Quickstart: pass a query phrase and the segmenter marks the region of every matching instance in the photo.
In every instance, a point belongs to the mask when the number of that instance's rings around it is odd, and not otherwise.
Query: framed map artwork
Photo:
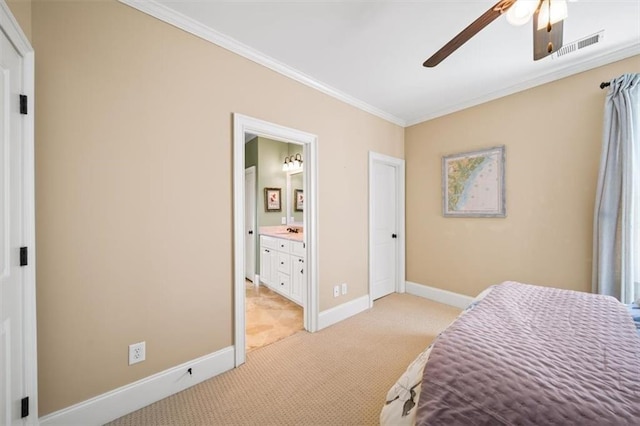
[[[506,217],[505,188],[505,146],[499,146],[482,150],[444,156],[442,160],[442,179],[443,213],[444,217]]]

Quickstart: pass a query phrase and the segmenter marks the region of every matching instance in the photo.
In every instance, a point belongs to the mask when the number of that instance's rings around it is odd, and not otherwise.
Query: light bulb
[[[566,0],[544,0],[540,7],[540,11],[538,17],[538,25],[537,29],[540,30],[544,29],[549,23],[554,24],[567,18],[568,14],[568,9]]]
[[[520,26],[526,24],[529,20],[535,11],[538,5],[539,0],[517,0],[508,10],[506,14],[506,18],[509,23],[515,26]]]
[[[282,168],[283,171],[287,171],[291,169],[292,167],[292,161],[290,157],[285,157],[285,159]]]

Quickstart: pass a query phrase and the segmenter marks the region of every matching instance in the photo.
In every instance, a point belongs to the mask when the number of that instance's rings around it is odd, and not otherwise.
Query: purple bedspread
[[[509,282],[497,286],[474,308],[451,325],[435,342],[425,369],[417,412],[416,425],[640,425],[640,338],[624,305],[610,297]]]

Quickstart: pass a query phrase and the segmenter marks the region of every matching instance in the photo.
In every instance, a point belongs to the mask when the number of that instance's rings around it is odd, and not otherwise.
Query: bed
[[[601,425],[640,425],[640,337],[630,314],[636,312],[632,306],[627,307],[611,297],[511,282],[507,282],[485,289],[429,347],[416,358],[389,391],[379,419],[383,425]]]

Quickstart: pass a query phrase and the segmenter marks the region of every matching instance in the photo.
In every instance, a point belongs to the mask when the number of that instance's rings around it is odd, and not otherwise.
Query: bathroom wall
[[[256,201],[258,227],[263,226],[274,226],[281,225],[283,218],[287,218],[286,203],[287,192],[286,177],[286,173],[282,169],[283,162],[286,157],[296,153],[302,153],[302,146],[295,144],[289,144],[262,137],[257,137],[258,174],[257,183],[257,203]],[[282,208],[280,212],[267,212],[265,205],[265,188],[281,188],[281,206]],[[302,221],[301,214],[298,219]]]
[[[286,207],[284,201],[286,186],[286,175],[282,170],[282,164],[289,151],[288,144],[281,142],[261,137],[258,137],[258,159],[259,169],[257,183],[257,222],[259,227],[264,226],[274,226],[282,224],[282,218],[286,218]],[[280,212],[267,212],[265,204],[265,188],[281,188],[281,206],[282,208]]]
[[[245,144],[245,169],[249,167],[254,166],[258,169],[258,138],[256,137],[251,140]]]

